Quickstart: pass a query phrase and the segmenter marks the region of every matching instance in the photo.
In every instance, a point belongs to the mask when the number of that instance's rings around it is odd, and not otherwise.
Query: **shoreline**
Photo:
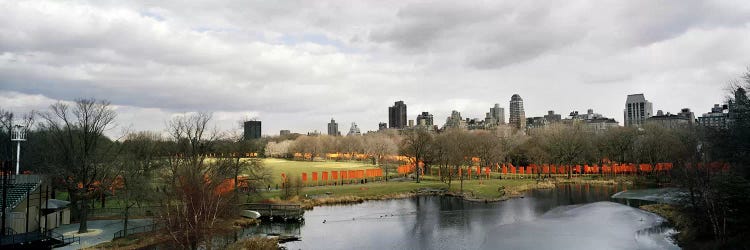
[[[504,201],[515,198],[523,197],[525,192],[532,190],[545,189],[551,189],[560,184],[580,184],[603,185],[616,185],[623,184],[630,185],[634,182],[629,179],[616,179],[596,180],[580,179],[576,178],[572,179],[566,179],[552,178],[532,183],[509,187],[504,189],[505,194],[500,197],[488,197],[474,196],[473,191],[468,190],[463,193],[453,191],[449,191],[447,187],[443,188],[420,188],[406,192],[392,193],[380,195],[368,196],[347,195],[334,197],[328,197],[305,199],[296,196],[288,200],[270,200],[271,203],[282,204],[297,203],[301,204],[303,209],[309,210],[319,206],[330,206],[335,205],[358,204],[367,201],[385,200],[411,198],[421,196],[447,196],[459,198],[465,201],[487,203]]]

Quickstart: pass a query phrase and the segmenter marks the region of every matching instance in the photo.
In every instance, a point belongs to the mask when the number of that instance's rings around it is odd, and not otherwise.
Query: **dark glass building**
[[[261,121],[245,121],[243,125],[244,130],[244,134],[243,138],[246,140],[254,139],[258,139],[261,138]]]
[[[389,128],[401,129],[406,128],[407,122],[407,107],[403,101],[396,101],[393,107],[389,107]]]

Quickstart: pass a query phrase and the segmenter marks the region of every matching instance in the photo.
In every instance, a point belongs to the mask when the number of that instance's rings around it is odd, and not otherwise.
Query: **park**
[[[620,237],[600,235],[628,248],[678,248],[678,244],[687,245],[738,244],[744,221],[736,215],[745,200],[744,156],[732,154],[747,129],[712,130],[697,128],[671,128],[648,123],[641,127],[618,127],[599,132],[575,122],[555,124],[522,132],[508,127],[486,130],[446,129],[434,132],[423,127],[347,136],[309,135],[282,136],[248,139],[232,131],[211,130],[212,113],[196,113],[173,117],[166,122],[165,133],[150,131],[130,132],[115,141],[104,135],[118,115],[106,100],[80,99],[73,104],[56,103],[46,112],[23,115],[26,126],[9,126],[3,137],[17,141],[15,152],[9,144],[2,153],[10,158],[14,152],[16,161],[3,161],[4,205],[14,213],[3,213],[3,221],[12,222],[2,243],[10,247],[38,246],[26,242],[70,249],[168,247],[185,249],[214,248],[324,248],[324,238],[334,230],[355,230],[368,235],[393,234],[391,224],[400,224],[395,229],[414,231],[391,235],[393,248],[414,243],[408,235],[442,238],[477,227],[482,231],[505,231],[502,225],[513,224],[525,230],[547,234],[561,244],[576,245],[562,237],[554,237],[558,232],[541,230],[552,225],[587,229],[573,232],[597,234],[601,223],[609,223],[622,234],[642,235],[636,242]],[[451,248],[494,248],[482,235],[470,241],[444,242]],[[333,248],[366,247],[377,243],[377,238],[344,238]],[[736,89],[738,103],[749,103],[743,88]],[[632,217],[613,216],[622,213],[640,216],[645,225],[634,224]],[[534,236],[515,239],[521,246],[535,243]],[[4,125],[16,120],[12,112],[2,112]],[[446,229],[434,233],[421,226],[433,225]],[[603,220],[587,220],[592,215],[601,215]],[[667,219],[643,211],[656,212]]]

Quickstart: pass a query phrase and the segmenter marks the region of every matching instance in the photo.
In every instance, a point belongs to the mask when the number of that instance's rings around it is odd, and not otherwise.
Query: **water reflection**
[[[557,207],[606,201],[611,201],[635,207],[650,203],[646,201],[615,199],[610,198],[613,194],[628,189],[624,186],[564,185],[554,189],[529,191],[524,197],[497,203],[487,203],[467,202],[456,198],[435,196],[381,201],[371,201],[359,204],[317,207],[305,213],[305,223],[296,225],[295,229],[289,229],[289,224],[269,224],[243,233],[242,238],[254,233],[271,234],[295,234],[294,230],[303,240],[283,244],[290,249],[480,249],[490,232],[504,225],[514,224],[522,225],[528,222],[539,220],[542,215]],[[655,234],[662,235],[668,226],[656,231],[638,231],[638,237],[648,238]]]

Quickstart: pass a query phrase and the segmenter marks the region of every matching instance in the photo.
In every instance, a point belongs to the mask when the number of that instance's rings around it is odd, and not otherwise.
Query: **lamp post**
[[[16,168],[16,175],[18,175],[20,171],[20,145],[21,141],[26,141],[26,131],[24,126],[20,125],[16,125],[12,128],[12,132],[11,141],[16,141],[17,143],[17,147]]]

